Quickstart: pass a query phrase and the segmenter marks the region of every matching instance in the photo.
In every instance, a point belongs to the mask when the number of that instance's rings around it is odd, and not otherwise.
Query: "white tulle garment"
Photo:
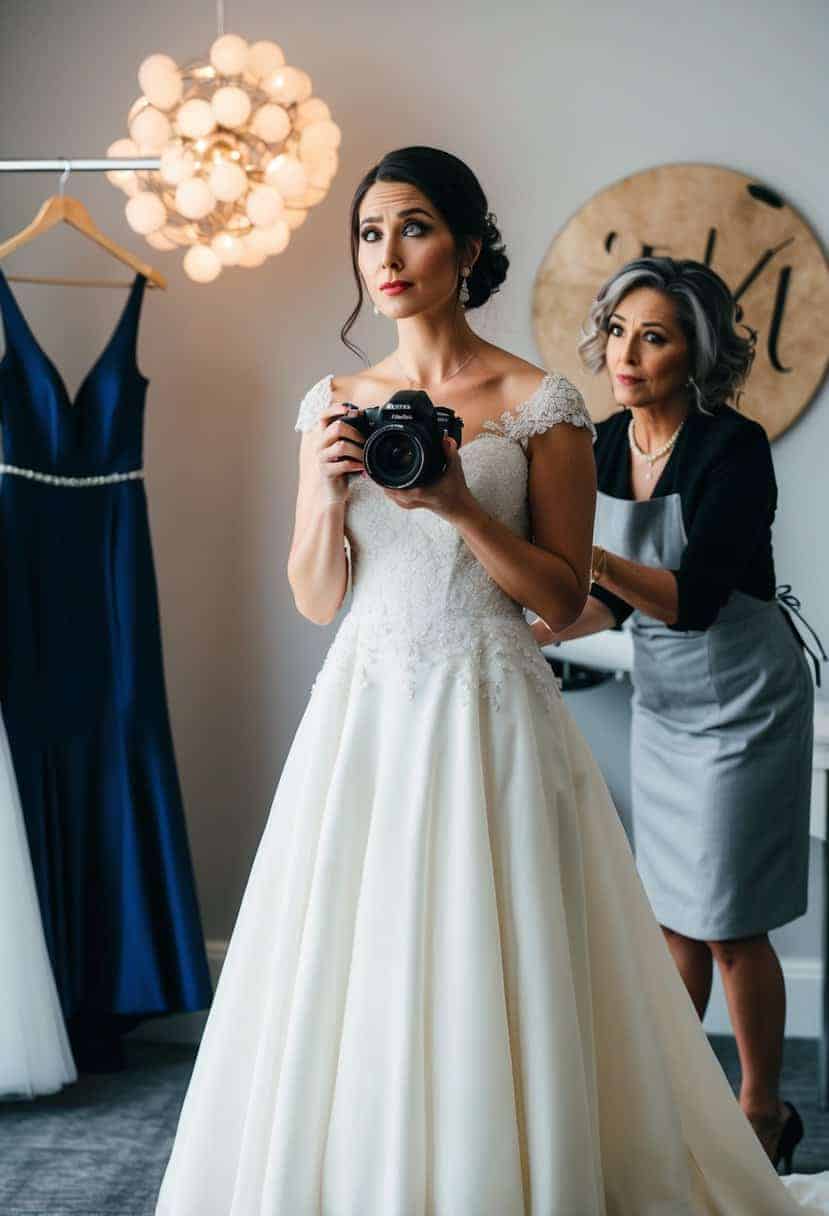
[[[77,1078],[46,947],[22,811],[4,724],[0,717],[0,975],[3,979],[0,994],[0,1097],[4,1099],[29,1098],[54,1092]]]
[[[602,779],[517,606],[497,587],[448,523],[427,510],[400,511],[369,478],[352,484],[347,519],[353,578],[350,608],[323,665],[285,765],[241,908],[187,1095],[156,1216],[793,1216],[829,1212],[829,1178],[794,1180],[787,1192],[753,1135],[707,1042],[642,890],[627,841]],[[470,489],[492,515],[527,536],[527,439],[559,422],[590,425],[579,396],[566,381],[550,375],[525,406],[460,450]],[[330,399],[330,376],[306,395],[297,425],[308,430]],[[793,1198],[798,1187],[812,1189],[808,1208]]]

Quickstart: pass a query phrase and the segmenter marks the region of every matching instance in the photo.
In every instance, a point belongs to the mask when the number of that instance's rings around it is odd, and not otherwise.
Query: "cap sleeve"
[[[324,409],[329,405],[331,396],[331,383],[334,375],[327,375],[308,390],[301,401],[295,426],[295,430],[305,432],[313,428],[319,420]]]
[[[497,428],[524,447],[532,436],[542,433],[561,422],[588,429],[595,441],[596,431],[580,392],[569,380],[556,372],[545,376],[535,393],[514,411],[504,411]]]

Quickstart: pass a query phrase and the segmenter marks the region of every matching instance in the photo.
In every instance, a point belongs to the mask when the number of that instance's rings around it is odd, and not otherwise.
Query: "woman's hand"
[[[323,411],[314,433],[316,461],[320,479],[320,495],[326,503],[344,502],[348,496],[350,485],[347,475],[362,473],[364,468],[362,452],[364,442],[362,434],[347,422],[347,418],[356,416],[357,408],[336,404]]]
[[[417,508],[429,509],[450,522],[461,516],[466,508],[475,501],[465,479],[457,444],[454,439],[444,435],[443,445],[447,466],[445,472],[435,481],[428,485],[402,490],[396,490],[384,487],[385,494],[406,511]]]

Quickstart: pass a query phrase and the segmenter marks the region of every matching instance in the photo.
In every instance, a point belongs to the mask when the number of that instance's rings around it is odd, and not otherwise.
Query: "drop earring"
[[[462,280],[459,295],[459,303],[464,307],[469,303],[470,295],[467,280],[471,272],[468,267],[464,267],[461,272]]]
[[[380,316],[381,314],[380,310],[377,305],[377,303],[373,304],[373,312],[375,316]]]

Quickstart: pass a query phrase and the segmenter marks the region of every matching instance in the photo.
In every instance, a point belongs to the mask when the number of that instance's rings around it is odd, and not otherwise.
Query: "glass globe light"
[[[205,181],[198,177],[193,177],[179,184],[175,192],[175,206],[177,211],[188,219],[195,220],[202,219],[212,211],[216,201],[214,195]]]
[[[284,220],[280,220],[273,226],[255,229],[250,235],[249,239],[254,240],[257,246],[264,251],[267,256],[277,255],[284,251],[289,243],[292,231]]]
[[[294,69],[297,75],[296,102],[301,103],[310,99],[313,92],[313,87],[310,75],[302,69]]]
[[[252,132],[265,142],[274,144],[282,142],[288,135],[291,129],[291,123],[289,115],[283,107],[274,103],[267,103],[258,108],[251,123]]]
[[[138,145],[131,139],[123,138],[112,143],[107,150],[107,156],[111,158],[134,157],[139,155]],[[104,174],[110,183],[122,190],[136,178],[133,170],[112,170]]]
[[[128,113],[127,120],[127,127],[130,127],[135,116],[145,108],[148,103],[146,98],[142,94],[132,104]]]
[[[284,207],[282,196],[276,190],[269,186],[257,186],[249,193],[246,203],[246,212],[252,223],[258,227],[271,227],[281,218]]]
[[[234,202],[246,192],[248,184],[247,177],[244,170],[237,164],[231,161],[219,160],[213,164],[208,177],[209,186],[215,198],[222,202]]]
[[[335,150],[341,145],[341,133],[339,127],[330,120],[314,121],[306,126],[301,133],[300,144],[301,149],[324,148]]]
[[[181,134],[193,140],[197,140],[208,135],[214,130],[216,123],[214,112],[209,102],[199,98],[193,98],[184,102],[177,112],[176,119],[176,125]]]
[[[144,186],[137,173],[132,171],[124,171],[124,180],[120,187],[125,195],[130,198],[144,190]]]
[[[141,235],[147,235],[162,227],[165,223],[167,218],[166,209],[161,199],[155,194],[149,191],[143,190],[129,199],[126,206],[126,214],[127,222],[133,230]]]
[[[320,189],[326,192],[336,172],[336,167],[331,167],[325,162],[315,162],[307,167],[308,179],[309,187]]]
[[[181,98],[183,90],[183,83],[176,64],[170,56],[163,54],[153,54],[146,58],[139,67],[138,78],[143,92],[152,105],[163,111],[168,110],[177,105]]]
[[[248,52],[245,69],[255,82],[267,76],[283,65],[285,61],[284,53],[277,43],[267,40],[262,40],[251,45]]]
[[[307,175],[309,186],[312,188],[327,189],[338,168],[338,154],[330,149],[313,148],[313,156],[303,156],[303,162]]]
[[[330,119],[330,110],[326,103],[318,98],[312,97],[300,103],[297,107],[295,119],[295,128],[300,132],[311,123]]]
[[[162,179],[166,184],[175,186],[195,175],[196,160],[188,149],[177,144],[170,144],[161,151],[159,172]]]
[[[238,35],[227,34],[221,36],[215,40],[210,49],[210,61],[220,74],[226,76],[233,76],[240,75],[245,68],[249,50],[249,46],[246,40]]]
[[[244,244],[253,248],[259,251],[266,257],[268,256],[267,239],[263,236],[267,229],[254,227],[248,232],[243,237]]]
[[[260,266],[265,262],[267,255],[258,245],[255,239],[251,239],[252,234],[247,234],[239,238],[239,242],[242,248],[238,263],[239,266],[245,268],[256,268]]]
[[[283,105],[290,105],[296,102],[298,93],[302,91],[303,83],[299,71],[291,66],[282,66],[262,80],[262,88],[273,100]]]
[[[283,218],[288,227],[293,231],[301,227],[307,217],[308,211],[301,208],[287,207],[283,214]]]
[[[213,249],[205,245],[198,244],[191,247],[184,256],[183,265],[186,274],[194,281],[200,283],[207,283],[216,279],[222,270],[222,263]]]
[[[251,111],[252,105],[250,97],[244,89],[234,86],[224,86],[214,93],[211,104],[216,120],[221,126],[232,129],[243,127],[247,121]]]
[[[307,187],[307,175],[304,166],[294,157],[285,153],[280,153],[267,164],[265,171],[265,179],[268,185],[275,187],[284,199],[303,194]]]
[[[138,146],[140,153],[158,153],[171,136],[171,125],[166,116],[152,106],[148,106],[135,115],[129,127],[130,136]]]
[[[171,240],[164,234],[163,230],[158,230],[145,235],[145,239],[150,246],[155,249],[164,252],[174,251],[177,247],[176,243]]]
[[[332,173],[336,171],[339,159],[337,151],[331,148],[315,144],[309,146],[300,144],[299,151],[299,156],[307,172],[310,173],[312,169],[318,169],[324,167],[329,168]]]
[[[318,187],[310,184],[303,195],[292,198],[291,203],[292,207],[306,210],[319,204],[325,197],[327,193],[327,187]]]
[[[212,238],[210,246],[224,266],[230,266],[238,264],[242,253],[242,245],[239,238],[224,230]]]

